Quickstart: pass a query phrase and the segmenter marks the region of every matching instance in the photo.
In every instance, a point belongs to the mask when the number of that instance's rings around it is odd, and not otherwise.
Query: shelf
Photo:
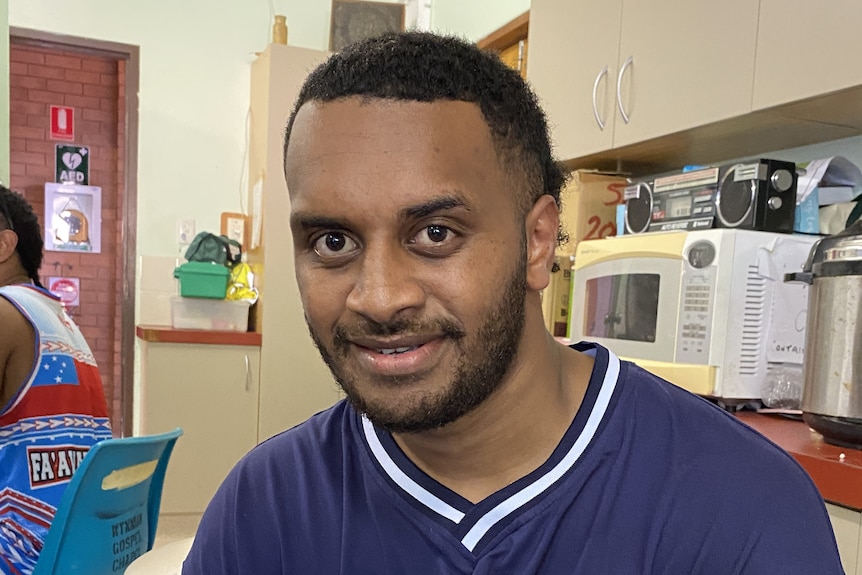
[[[176,329],[165,326],[136,326],[136,337],[148,342],[193,344],[261,346],[262,334],[254,332],[215,331],[205,330],[194,330]]]

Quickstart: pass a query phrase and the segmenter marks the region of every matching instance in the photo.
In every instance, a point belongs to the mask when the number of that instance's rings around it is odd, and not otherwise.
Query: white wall
[[[477,41],[530,9],[530,0],[431,0],[431,26],[433,30],[454,34],[465,37],[470,40]]]
[[[862,169],[862,136],[848,138],[802,147],[777,151],[762,156],[800,163],[818,159],[828,158],[837,155],[843,156]]]
[[[138,176],[138,255],[175,255],[179,250],[176,240],[177,219],[194,216],[197,229],[218,230],[220,212],[240,210],[240,181],[244,158],[244,137],[249,88],[249,67],[255,53],[267,45],[271,28],[270,3],[263,1],[150,0],[139,2],[111,0],[80,0],[61,2],[54,0],[9,0],[9,25],[135,45],[139,45],[141,57]],[[276,1],[275,8],[288,16],[289,43],[321,49],[328,39],[328,2]]]
[[[194,217],[197,230],[218,231],[221,211],[240,211],[245,143],[245,128],[248,105],[250,66],[255,52],[263,49],[270,40],[273,13],[287,15],[288,44],[322,50],[328,48],[331,0],[146,0],[142,1],[116,0],[8,0],[10,26],[140,46],[141,62],[138,171],[138,255],[169,256],[180,254],[176,231],[178,219]]]

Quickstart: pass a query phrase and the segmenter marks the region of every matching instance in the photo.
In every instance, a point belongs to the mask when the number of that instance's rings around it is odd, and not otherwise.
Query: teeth
[[[402,353],[416,349],[417,346],[413,346],[411,347],[405,347],[391,348],[379,349],[379,353],[386,355],[389,355],[398,353]]]

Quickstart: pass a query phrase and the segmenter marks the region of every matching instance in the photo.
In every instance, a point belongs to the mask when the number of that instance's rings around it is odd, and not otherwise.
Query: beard
[[[334,328],[332,347],[327,347],[306,318],[311,336],[322,357],[353,407],[368,418],[375,425],[392,433],[414,433],[439,428],[457,420],[477,408],[501,386],[517,352],[525,322],[526,276],[526,261],[521,259],[515,272],[510,276],[498,305],[492,309],[484,322],[475,334],[467,334],[461,324],[448,320],[397,319],[385,324],[364,319],[348,328],[340,324]],[[422,333],[441,333],[454,344],[458,359],[451,380],[438,392],[426,394],[415,400],[396,404],[364,395],[356,378],[348,371],[351,336],[360,335],[378,337]],[[422,376],[377,377],[377,382],[395,387],[412,382]]]

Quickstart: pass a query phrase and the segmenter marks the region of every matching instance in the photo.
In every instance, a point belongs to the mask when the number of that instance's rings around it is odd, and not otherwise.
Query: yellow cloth
[[[254,275],[250,267],[247,263],[242,262],[235,265],[231,271],[226,299],[231,300],[239,300],[248,301],[253,304],[258,300],[258,291],[253,285],[253,281]]]

